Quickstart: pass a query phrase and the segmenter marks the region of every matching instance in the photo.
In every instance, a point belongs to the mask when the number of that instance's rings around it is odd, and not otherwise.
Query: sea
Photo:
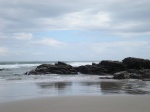
[[[37,62],[0,62],[0,103],[4,102],[27,99],[43,97],[50,97],[63,96],[92,95],[96,95],[100,96],[105,95],[150,95],[150,82],[148,81],[143,81],[135,79],[118,80],[110,79],[101,79],[99,78],[103,76],[101,75],[93,75],[89,74],[89,75],[79,73],[76,75],[61,75],[57,74],[35,75],[25,75],[23,74],[27,72],[34,69],[38,66],[42,64],[53,64],[57,62],[39,61],[40,62],[36,61]],[[73,66],[90,65],[91,65],[93,62],[87,62],[88,61],[81,62],[74,61],[70,62],[64,62],[71,65]],[[95,62],[94,63],[98,63],[100,62]],[[112,77],[111,75],[108,77]]]

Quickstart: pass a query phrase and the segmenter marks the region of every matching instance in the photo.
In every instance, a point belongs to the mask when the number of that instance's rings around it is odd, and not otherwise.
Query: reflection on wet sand
[[[123,83],[121,82],[100,82],[101,93],[102,92],[104,94],[110,94],[114,93],[121,94],[122,86],[123,88]]]
[[[150,94],[150,90],[142,90],[142,88],[146,88],[147,84],[145,82],[137,81],[117,81],[115,82],[101,82],[100,86],[101,88],[101,92],[104,94],[113,94],[111,93],[124,94],[137,95],[144,94],[142,95],[146,94]]]
[[[43,89],[48,89],[52,88],[63,89],[67,88],[67,86],[71,86],[72,84],[72,82],[43,82],[41,83],[37,83],[38,87],[42,88]]]
[[[128,84],[124,84],[124,88],[123,86],[125,93],[130,94],[136,95],[137,93],[137,95],[142,94],[140,95],[145,94],[150,94],[150,93],[149,89],[148,91],[144,90],[142,90],[142,88],[146,88],[147,85],[146,82],[140,81],[136,81],[138,82],[131,82],[133,83],[129,82]]]
[[[149,94],[150,94],[150,90],[149,89],[145,89],[147,88],[147,84],[146,82],[138,81],[115,81],[111,80],[113,81],[90,81],[70,82],[47,82],[37,83],[37,86],[44,91],[45,89],[49,91],[56,90],[60,94],[67,94],[69,91],[69,94],[74,94],[75,92],[79,94],[86,94],[90,93],[95,94],[102,94],[119,95],[123,94],[125,95],[129,94],[128,95]],[[49,93],[51,93],[50,91]]]

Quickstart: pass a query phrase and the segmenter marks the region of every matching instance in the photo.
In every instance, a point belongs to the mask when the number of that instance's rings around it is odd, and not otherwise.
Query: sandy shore
[[[55,97],[43,98],[26,100],[18,101],[3,103],[0,104],[0,112],[149,112],[150,110],[150,96],[66,96],[64,97]]]

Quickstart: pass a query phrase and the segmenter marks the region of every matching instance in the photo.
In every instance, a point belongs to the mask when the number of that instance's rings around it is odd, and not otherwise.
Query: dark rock
[[[113,75],[114,77],[112,78],[117,79],[129,79],[130,78],[130,74],[126,71],[120,71],[122,72],[118,72]]]
[[[90,74],[101,75],[112,74],[120,71],[124,71],[125,69],[125,65],[123,63],[116,61],[111,61],[105,60],[107,61],[102,61],[98,64],[94,63],[92,63],[92,65],[79,66],[77,69],[77,71],[83,74]]]
[[[145,78],[147,79],[142,79],[142,81],[150,81],[150,78]]]
[[[126,70],[130,73],[130,78],[137,79],[139,79],[150,78],[150,69],[139,69],[141,70],[137,69],[130,69]]]
[[[63,66],[67,66],[69,65],[63,62],[57,61],[59,62],[55,63],[56,66],[63,65]]]
[[[137,58],[127,57],[129,58],[125,58],[123,61],[124,65],[125,64],[128,69],[150,69],[150,60],[148,60]]]
[[[75,68],[74,68],[70,65],[66,64],[62,62],[59,62],[54,65],[48,64],[44,64],[37,66],[37,68],[36,69],[29,72],[26,72],[25,75],[30,75],[31,74],[35,75],[48,74],[77,74],[77,72]]]
[[[79,70],[77,71],[83,74],[87,74],[96,75],[103,75],[107,73],[107,70],[104,68],[94,64],[95,65],[91,65],[79,66],[77,70]]]
[[[5,68],[1,68],[0,71],[10,71],[10,69]]]
[[[98,64],[107,70],[109,74],[110,72],[111,74],[114,73],[122,71],[126,70],[125,69],[125,65],[121,62],[117,61],[113,61],[106,60],[102,61]]]
[[[139,79],[150,78],[150,60],[147,60],[138,58],[134,58],[128,57],[130,58],[125,58],[122,62],[116,61],[114,61],[104,60],[99,63],[100,64],[92,63],[92,65],[86,65],[77,67],[73,67],[70,65],[63,62],[58,61],[58,62],[53,65],[49,64],[45,64],[39,65],[36,69],[25,73],[26,75],[35,74],[33,75],[50,74],[78,74],[78,72],[82,74],[99,75],[105,75],[110,74],[110,75],[114,74],[113,77],[115,79],[124,79],[128,78]]]
[[[0,71],[3,71],[5,69],[0,69]]]
[[[143,79],[150,78],[150,69],[141,69],[143,70],[139,70],[139,74],[141,74],[142,78]]]
[[[133,79],[142,79],[142,75],[134,73],[130,73],[130,78]]]
[[[96,63],[92,63],[93,67],[94,66],[98,65]]]

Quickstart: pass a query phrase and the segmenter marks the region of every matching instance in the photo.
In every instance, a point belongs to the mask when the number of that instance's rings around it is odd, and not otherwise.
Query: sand
[[[3,103],[0,104],[0,112],[150,112],[150,96],[66,96],[64,97],[52,97],[35,99],[25,100]]]

